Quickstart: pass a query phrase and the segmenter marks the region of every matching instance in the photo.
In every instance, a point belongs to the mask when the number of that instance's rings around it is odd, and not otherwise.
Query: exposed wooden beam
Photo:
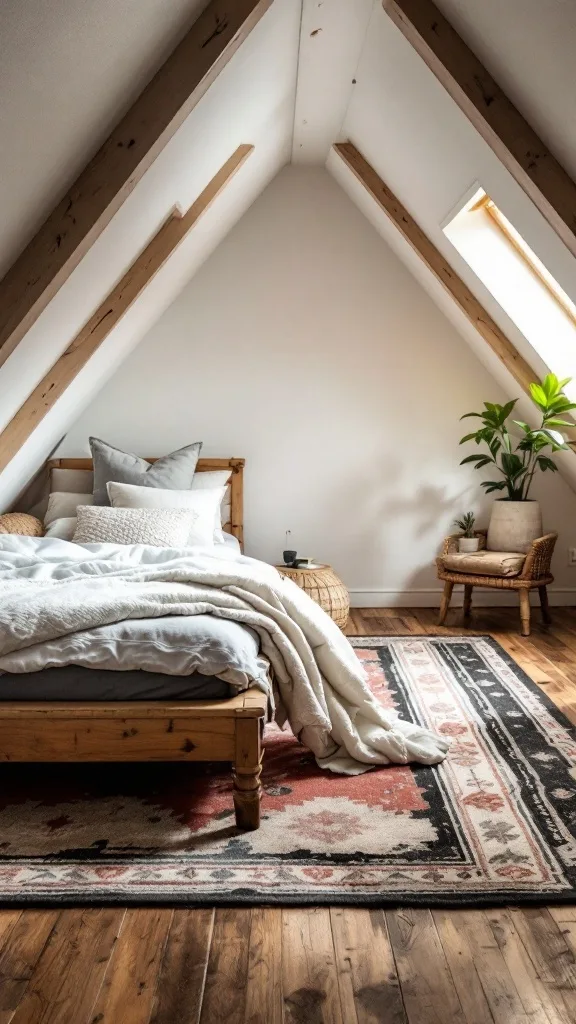
[[[4,277],[0,282],[0,366],[4,362],[82,258],[161,151],[205,93],[270,5],[273,0],[211,0],[206,9],[141,94]]]
[[[0,472],[2,471],[116,325],[133,304],[175,249],[215,200],[255,148],[250,145],[241,145],[217,173],[185,214],[175,211],[169,217],[119,282],[65,350],[5,428],[0,435]]]
[[[574,255],[576,255],[576,184],[550,152],[546,146],[431,0],[383,0],[384,9],[517,181]]]
[[[540,380],[540,376],[522,356],[465,283],[459,276],[401,203],[355,146],[348,142],[336,144],[334,148],[344,162],[399,231],[435,277],[452,297],[460,309],[498,357],[522,389],[529,394],[530,383]],[[570,431],[569,437],[576,440],[576,431]]]

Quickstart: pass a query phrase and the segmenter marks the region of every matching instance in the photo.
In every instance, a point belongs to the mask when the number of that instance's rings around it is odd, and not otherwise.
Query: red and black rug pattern
[[[0,769],[0,901],[7,903],[59,903],[282,904],[297,903],[471,905],[502,902],[553,901],[576,898],[576,730],[494,641],[487,637],[359,638],[352,642],[368,673],[374,691],[387,707],[452,739],[446,762],[438,766],[388,766],[351,778],[324,772],[290,733],[269,725],[264,758],[262,824],[256,832],[244,833],[235,829],[229,769],[222,765],[2,765]]]

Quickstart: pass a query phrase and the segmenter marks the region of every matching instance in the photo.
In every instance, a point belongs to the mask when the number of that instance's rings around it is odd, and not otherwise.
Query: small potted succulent
[[[475,524],[475,516],[473,512],[469,511],[460,518],[455,520],[454,524],[462,533],[458,540],[459,550],[460,553],[472,553],[478,551],[479,543],[479,539],[475,534],[474,530]]]

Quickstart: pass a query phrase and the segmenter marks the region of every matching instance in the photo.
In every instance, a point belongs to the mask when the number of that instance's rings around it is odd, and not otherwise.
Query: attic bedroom
[[[557,0],[246,0],[5,1],[0,7],[0,855],[0,1020],[12,1024],[170,1024],[174,1021],[302,1024],[563,1021],[576,1019],[576,129],[576,8]]]

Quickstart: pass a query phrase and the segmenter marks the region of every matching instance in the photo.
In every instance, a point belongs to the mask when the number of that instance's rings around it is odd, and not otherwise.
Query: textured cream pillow
[[[198,514],[193,510],[175,508],[171,509],[160,509],[111,508],[107,506],[94,506],[80,505],[77,509],[77,526],[72,540],[76,543],[95,543],[140,544],[171,548],[182,548],[188,546],[188,540],[194,521]]]
[[[183,490],[163,489],[109,481],[107,486],[109,500],[113,508],[151,509],[156,508],[176,508],[192,510],[197,514],[188,541],[189,545],[213,547],[215,531],[220,532],[220,506],[226,490],[225,486],[208,489],[193,489]]]

